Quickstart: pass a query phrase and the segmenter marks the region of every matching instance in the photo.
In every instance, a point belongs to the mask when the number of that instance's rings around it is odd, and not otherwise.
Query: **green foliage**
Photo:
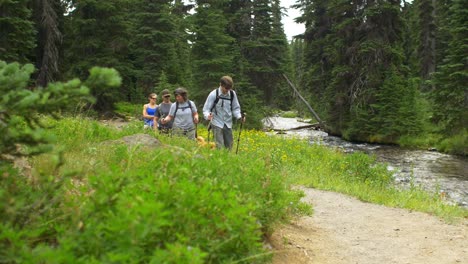
[[[26,0],[11,0],[9,1],[2,1],[0,4],[0,26],[1,30],[0,39],[0,59],[9,62],[18,61],[22,63],[29,63],[30,56],[34,55],[30,52],[35,48],[36,44],[35,37],[36,33],[31,17],[32,12],[30,6],[30,1]]]
[[[133,36],[131,40],[131,53],[134,58],[136,83],[140,87],[142,87],[144,94],[148,94],[153,91],[155,83],[165,77],[167,82],[174,84],[186,85],[189,78],[188,57],[189,49],[188,38],[184,22],[180,17],[185,16],[176,8],[181,8],[173,3],[173,1],[161,0],[163,1],[137,1],[132,7],[132,12],[128,15],[132,18],[131,30]]]
[[[0,235],[0,259],[5,263],[32,263],[36,261],[31,250],[31,245],[38,245],[42,243],[48,243],[52,244],[56,242],[54,238],[56,231],[55,229],[63,219],[60,219],[64,214],[57,214],[56,208],[61,206],[64,196],[63,187],[66,181],[63,177],[56,178],[51,175],[39,175],[38,177],[27,179],[22,175],[18,175],[17,171],[12,169],[11,165],[0,161],[0,169],[2,172],[0,184],[0,228],[2,231]]]
[[[65,83],[50,83],[47,87],[34,90],[26,89],[30,76],[34,69],[32,65],[28,64],[21,66],[17,63],[8,64],[0,60],[0,90],[2,95],[0,103],[0,132],[2,136],[0,143],[1,154],[38,154],[51,147],[46,144],[54,138],[45,130],[46,126],[41,122],[38,114],[51,113],[55,113],[59,110],[65,108],[70,104],[76,103],[79,100],[92,100],[88,95],[90,90],[76,79]],[[22,149],[18,148],[17,144],[25,144],[30,149]],[[94,72],[92,75],[93,79],[100,78],[97,76],[100,72]],[[88,85],[93,83],[91,79],[87,81]]]
[[[119,102],[115,103],[115,112],[117,113],[128,117],[139,118],[141,117],[142,107],[142,105],[140,104],[134,104],[126,102]]]
[[[347,129],[344,135],[346,138],[357,139],[364,141],[386,143],[395,143],[403,135],[417,135],[423,128],[424,124],[428,122],[428,118],[427,109],[424,105],[424,100],[418,90],[417,80],[409,81],[404,80],[401,75],[396,69],[387,72],[385,79],[380,90],[375,92],[374,97],[374,103],[369,106],[360,106],[361,108],[356,111],[349,129]]]
[[[460,133],[442,140],[437,144],[436,143],[436,148],[441,151],[460,155],[468,156],[468,131],[464,128]]]
[[[113,89],[112,92],[92,89],[91,93],[97,98],[98,102],[94,105],[94,109],[100,112],[112,111],[113,107],[112,102],[131,98],[130,93],[133,86],[134,69],[132,62],[129,58],[129,43],[131,39],[129,20],[128,16],[129,12],[129,5],[126,0],[112,0],[106,1],[84,0],[82,1],[73,1],[71,4],[71,11],[66,17],[64,27],[64,46],[66,47],[64,51],[64,66],[62,73],[66,78],[77,77],[81,79],[86,79],[89,75],[89,69],[96,66],[113,68],[118,71],[122,79],[123,86]]]
[[[228,18],[223,12],[225,5],[228,1],[222,1],[213,2],[197,5],[196,12],[192,17],[193,29],[196,33],[193,42],[191,57],[194,83],[194,88],[190,96],[196,102],[204,102],[208,93],[219,85],[219,79],[225,75],[233,75],[233,70],[234,46],[233,48],[234,39],[226,33],[226,27],[228,23]]]
[[[120,86],[122,80],[119,74],[116,70],[111,68],[107,68],[93,67],[90,71],[90,75],[84,84],[91,89],[91,93],[96,99],[96,103],[93,105],[95,109],[99,111],[112,110],[114,109],[114,104],[117,100],[118,96],[118,91],[115,89]]]
[[[51,162],[49,155],[37,156],[31,160],[34,170],[27,179],[8,164],[0,163],[3,172],[0,184],[0,226],[2,230],[0,237],[0,258],[11,263],[43,262],[76,263],[130,262],[157,263],[225,263],[247,260],[251,263],[266,263],[269,259],[262,244],[262,238],[271,234],[277,224],[310,212],[310,208],[300,201],[303,192],[291,189],[292,184],[300,184],[352,194],[363,200],[435,213],[448,216],[466,216],[466,212],[442,203],[439,197],[429,195],[416,188],[401,192],[391,186],[392,177],[383,164],[378,164],[375,159],[362,153],[348,154],[316,145],[310,146],[304,141],[267,136],[263,133],[249,130],[244,131],[239,154],[200,147],[190,140],[159,136],[160,141],[170,145],[152,148],[144,145],[130,147],[113,140],[141,131],[141,123],[133,122],[120,130],[104,126],[98,122],[80,118],[67,118],[59,120],[44,118],[44,122],[54,127],[48,131],[58,136],[63,155],[61,159]],[[206,137],[207,131],[202,126],[198,133]]]
[[[128,147],[111,140],[137,133],[142,124],[130,123],[122,131],[103,126],[99,122],[80,118],[66,118],[59,120],[46,118],[42,121],[53,127],[49,132],[57,135],[63,155],[62,162],[51,164],[49,155],[36,156],[32,161],[34,169],[31,182],[26,181],[13,170],[9,169],[13,175],[3,174],[9,181],[0,181],[0,216],[0,223],[5,230],[0,237],[0,244],[6,249],[0,252],[1,258],[13,263],[36,261],[76,263],[127,262],[160,263],[225,263],[249,259],[249,263],[265,263],[269,258],[262,244],[262,237],[271,234],[275,225],[293,216],[307,213],[309,208],[300,202],[301,192],[289,190],[289,185],[281,173],[262,160],[237,156],[225,151],[216,151],[198,147],[190,140],[169,138],[161,136],[161,140],[175,146],[151,149],[145,146]],[[34,204],[40,207],[31,207],[31,212],[19,209],[25,204]],[[33,215],[34,210],[42,210],[40,214]]]
[[[343,193],[357,197],[361,200],[385,205],[432,213],[448,220],[463,219],[467,217],[468,213],[466,209],[447,204],[437,193],[429,193],[416,186],[408,190],[403,190],[393,185],[393,177],[384,164],[380,163],[373,157],[360,152],[349,154],[336,149],[330,149],[317,144],[311,145],[306,141],[265,135],[258,132],[247,131],[243,132],[246,137],[240,151],[249,158],[264,158],[267,164],[271,164],[274,170],[281,170],[285,181],[291,182],[295,185],[300,185]]]
[[[466,56],[468,52],[468,47],[466,44],[468,40],[466,14],[466,8],[464,8],[463,1],[453,1],[449,11],[447,30],[450,35],[448,45],[447,54],[442,63],[439,65],[431,83],[435,85],[436,89],[430,94],[434,104],[434,115],[433,120],[440,128],[443,133],[449,136],[453,136],[457,134],[463,134],[463,130],[466,129],[466,121],[468,117],[466,94],[466,83],[468,83],[468,78]]]

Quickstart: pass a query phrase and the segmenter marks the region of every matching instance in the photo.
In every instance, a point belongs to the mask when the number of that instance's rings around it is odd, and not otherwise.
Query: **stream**
[[[293,136],[308,139],[311,144],[318,144],[338,148],[347,153],[359,151],[376,156],[377,160],[387,164],[387,170],[392,171],[395,180],[395,184],[403,188],[409,188],[412,184],[418,186],[432,193],[436,192],[445,198],[447,202],[468,208],[468,159],[463,157],[441,153],[435,151],[417,150],[409,150],[396,146],[365,143],[355,143],[346,141],[338,137],[330,136],[325,132],[312,129],[296,129],[310,124],[301,122],[294,118],[272,117],[264,120],[265,127],[272,129],[280,129],[285,130],[280,133],[276,132],[267,132],[270,134],[278,134],[282,136]]]

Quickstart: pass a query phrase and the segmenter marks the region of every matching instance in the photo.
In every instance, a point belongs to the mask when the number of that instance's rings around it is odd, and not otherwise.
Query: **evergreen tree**
[[[328,88],[328,95],[331,99],[327,121],[332,133],[341,134],[350,139],[359,140],[368,140],[372,137],[369,133],[369,120],[373,120],[371,127],[378,130],[370,130],[377,135],[385,134],[389,131],[399,131],[397,127],[391,128],[382,126],[382,124],[393,124],[390,119],[395,118],[378,109],[390,109],[392,102],[380,99],[390,97],[384,88],[389,79],[395,81],[398,86],[406,87],[406,85],[396,81],[407,75],[407,71],[403,65],[402,35],[403,21],[401,17],[399,1],[377,1],[334,1],[328,10],[333,10],[332,21],[335,22],[332,38],[334,45],[329,53],[332,60],[333,70],[332,74],[333,78]],[[405,96],[404,89],[395,87],[395,94],[391,95],[401,99]],[[390,140],[394,140],[395,136],[389,136]],[[400,119],[404,119],[408,116],[399,116]]]
[[[273,99],[273,105],[278,108],[285,110],[289,110],[293,101],[291,95],[291,90],[288,86],[287,82],[283,79],[282,74],[289,72],[291,60],[287,38],[284,32],[282,21],[282,12],[279,0],[274,0],[272,3],[272,16],[273,20],[272,24],[271,43],[272,53],[275,66],[273,76],[273,82],[274,86],[272,86],[271,92]]]
[[[194,28],[193,37],[192,60],[194,84],[193,91],[190,96],[198,103],[202,104],[205,100],[208,93],[213,89],[218,86],[220,77],[228,74],[233,75],[234,39],[227,34],[228,16],[230,14],[225,14],[225,8],[228,1],[216,1],[197,1],[196,13],[193,16],[193,24]]]
[[[451,36],[449,25],[450,25],[450,7],[452,4],[453,0],[438,0],[434,3],[435,13],[435,36],[436,40],[435,51],[436,69],[443,61],[447,55],[448,47]]]
[[[327,8],[330,12],[329,17],[330,17],[332,32],[327,37],[326,56],[333,67],[331,73],[332,78],[330,79],[325,92],[326,113],[325,120],[327,121],[329,133],[335,135],[341,135],[348,125],[350,112],[351,107],[357,97],[356,91],[362,90],[355,86],[367,83],[363,79],[367,74],[359,74],[360,69],[356,59],[355,59],[359,43],[364,39],[363,32],[358,31],[360,22],[359,13],[362,13],[363,7],[357,8],[352,4],[347,1],[336,0],[329,3]],[[362,112],[366,112],[355,109],[355,113]],[[316,65],[321,61],[315,60]],[[307,40],[307,29],[306,27],[306,42]]]
[[[36,23],[36,27],[38,32],[37,38],[36,65],[38,72],[36,79],[36,84],[43,87],[47,86],[47,83],[56,80],[59,74],[60,53],[61,47],[63,25],[60,24],[63,23],[64,7],[60,0],[34,0],[34,15]]]
[[[291,41],[290,48],[290,52],[292,61],[290,73],[288,77],[293,83],[297,84],[301,83],[304,79],[305,70],[304,59],[304,50],[305,52],[304,44],[304,40],[300,38],[295,38]],[[304,113],[305,108],[303,107],[303,103],[298,101],[297,95],[293,94],[293,99],[292,103],[293,109],[297,109],[298,113],[302,116]],[[299,88],[296,84],[296,88],[300,89]],[[305,94],[300,94],[303,96]]]
[[[190,55],[191,51],[191,47],[188,41],[190,37],[188,31],[190,29],[190,25],[188,19],[189,15],[188,13],[194,6],[190,4],[184,4],[182,0],[176,0],[173,8],[172,12],[175,22],[175,37],[174,35],[175,56],[174,60],[176,72],[172,74],[176,77],[173,79],[173,83],[188,87],[192,87],[192,81],[191,60]]]
[[[417,33],[420,32],[419,26],[419,20],[417,7],[414,1],[412,3],[408,3],[405,1],[402,12],[403,17],[405,21],[404,25],[405,25],[403,32],[403,44],[405,63],[410,71],[410,76],[415,77],[420,77],[420,64],[418,54],[418,48],[420,41],[419,42],[420,35]]]
[[[435,52],[435,47],[436,43],[435,36],[435,9],[433,5],[433,0],[418,0],[417,5],[419,13],[419,27],[420,33],[418,55],[420,59],[420,76],[423,81],[428,80],[430,76],[435,70],[436,65]],[[428,88],[424,89],[428,91]]]
[[[249,73],[251,68],[249,57],[249,49],[248,45],[252,36],[251,27],[253,19],[252,16],[252,1],[246,0],[231,0],[226,12],[229,13],[227,30],[228,34],[236,40],[233,46],[233,75],[235,83],[235,88],[242,107],[242,111],[248,114],[248,127],[262,128],[261,118],[263,118],[263,112],[259,106],[263,105],[263,92],[253,85],[250,79]]]
[[[18,61],[18,62],[23,63],[30,62],[33,50],[35,46],[35,37],[36,33],[33,22],[31,9],[29,5],[30,0],[12,0],[10,1],[3,1],[0,5],[0,27],[1,31],[0,38],[0,60],[4,60],[8,62]]]
[[[93,108],[100,112],[110,111],[113,110],[113,102],[129,98],[129,92],[128,88],[132,86],[132,81],[133,67],[129,59],[129,50],[128,48],[130,37],[127,0],[111,0],[105,1],[84,0],[73,2],[72,10],[66,18],[66,28],[64,36],[64,43],[67,48],[65,52],[66,65],[64,66],[68,76],[77,76],[84,80],[88,75],[88,69],[94,66],[114,67],[121,75],[123,85],[118,89],[99,90],[99,86],[90,92],[98,99]]]
[[[326,112],[326,105],[322,104],[323,101],[327,101],[326,90],[331,79],[331,73],[332,67],[330,64],[330,57],[333,52],[333,48],[326,49],[333,46],[328,35],[331,33],[331,23],[330,12],[328,11],[329,1],[322,0],[320,1],[306,1],[296,6],[304,10],[303,15],[297,20],[301,22],[305,22],[306,30],[304,34],[304,49],[303,64],[304,72],[302,77],[298,81],[301,87],[309,88],[304,92],[304,96],[315,106],[317,111],[322,115]]]
[[[279,90],[281,86],[282,80],[281,74],[285,72],[287,63],[288,54],[286,37],[282,28],[281,19],[281,13],[278,1],[258,0],[253,2],[252,9],[252,16],[253,14],[251,37],[249,41],[245,43],[245,56],[249,63],[248,76],[254,86],[263,91],[263,99],[266,105],[272,105],[275,92]]]
[[[133,8],[132,15],[134,21],[133,25],[132,52],[135,58],[134,62],[136,69],[137,85],[142,87],[145,95],[154,92],[154,85],[163,71],[171,82],[177,82],[177,78],[179,70],[175,41],[174,41],[177,36],[176,26],[174,17],[171,13],[172,8],[171,1],[167,0],[160,0],[156,1],[150,0],[139,0]]]
[[[447,135],[454,135],[465,130],[468,118],[468,90],[465,85],[468,83],[468,63],[466,59],[468,52],[468,11],[466,8],[466,0],[453,0],[449,10],[449,22],[447,29],[451,37],[448,42],[448,46],[447,55],[439,67],[434,77],[435,90],[431,93],[434,105],[434,120]]]

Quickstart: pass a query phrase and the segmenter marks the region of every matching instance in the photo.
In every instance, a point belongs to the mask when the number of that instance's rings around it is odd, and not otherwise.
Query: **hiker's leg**
[[[217,149],[220,149],[224,147],[224,142],[223,129],[212,125],[213,137],[216,144]]]
[[[196,132],[195,128],[186,132],[186,136],[188,139],[195,140],[196,136]]]
[[[229,128],[225,125],[223,128],[223,131],[224,145],[227,149],[231,150],[233,145],[233,135],[232,130],[233,129]]]
[[[184,130],[179,128],[175,128],[177,127],[173,128],[172,133],[173,136],[177,136],[179,137],[184,136]]]

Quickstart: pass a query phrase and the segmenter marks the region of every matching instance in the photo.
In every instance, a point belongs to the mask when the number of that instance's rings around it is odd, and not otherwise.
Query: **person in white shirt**
[[[210,125],[213,132],[215,142],[218,149],[225,148],[231,150],[233,145],[233,135],[232,130],[233,122],[233,118],[245,123],[245,117],[242,116],[241,109],[236,93],[232,90],[234,86],[233,79],[229,76],[224,76],[220,78],[220,83],[218,88],[210,92],[203,107],[203,114],[205,119],[210,121]]]

